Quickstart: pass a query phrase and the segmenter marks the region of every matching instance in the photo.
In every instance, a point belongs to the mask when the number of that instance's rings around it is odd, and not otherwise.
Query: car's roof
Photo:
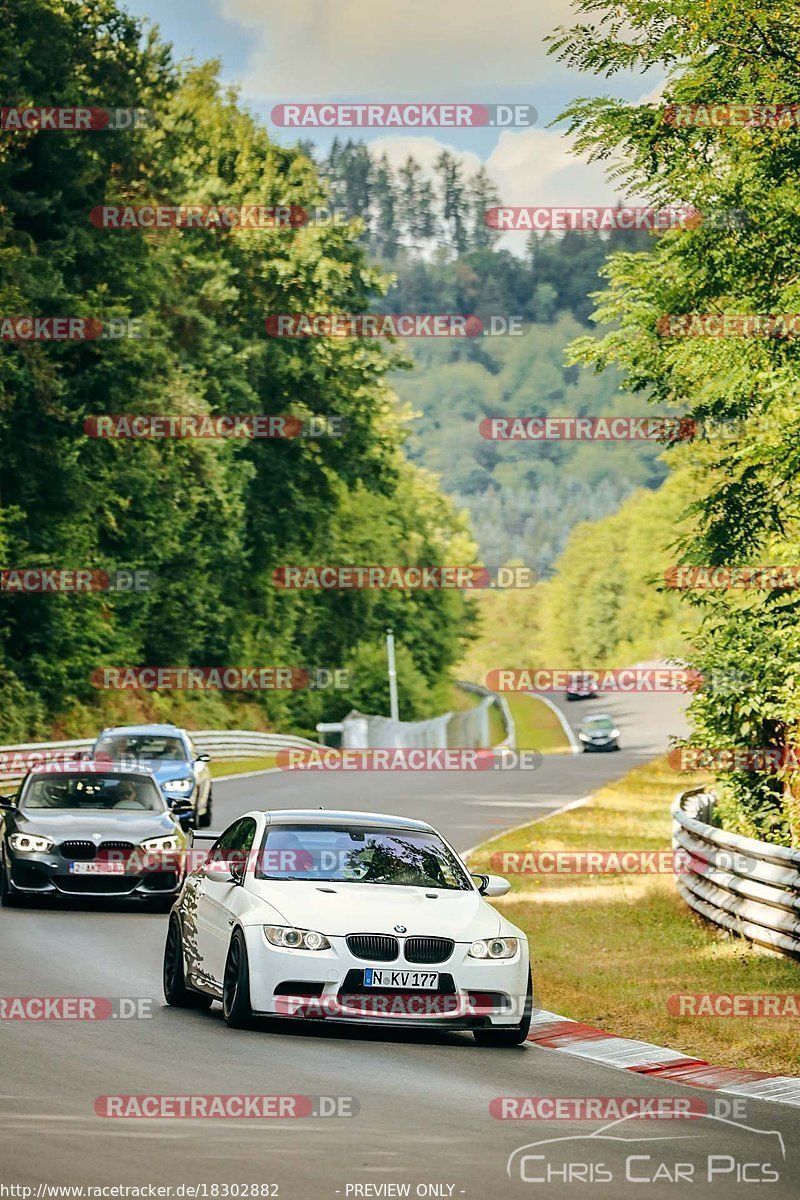
[[[173,724],[154,724],[106,727],[100,736],[112,734],[151,735],[180,735],[183,731]]]
[[[596,713],[598,714],[593,714],[585,718],[584,724],[596,724],[602,722],[609,722],[613,723],[614,719],[612,715],[608,713]]]
[[[429,832],[435,832],[432,826],[426,822],[390,814],[364,812],[356,810],[331,810],[316,808],[318,809],[305,809],[263,810],[270,825],[289,824],[318,824],[344,826],[353,825],[405,829]]]

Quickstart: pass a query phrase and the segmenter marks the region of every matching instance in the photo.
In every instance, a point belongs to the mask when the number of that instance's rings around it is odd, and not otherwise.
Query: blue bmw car
[[[210,828],[212,816],[212,779],[209,766],[209,755],[197,751],[188,732],[169,723],[106,728],[99,736],[89,754],[91,758],[135,765],[146,768],[155,778],[168,804],[185,812],[191,808],[190,823],[199,828]]]

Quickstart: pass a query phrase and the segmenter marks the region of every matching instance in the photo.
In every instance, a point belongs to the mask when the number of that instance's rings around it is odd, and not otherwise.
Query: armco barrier
[[[352,711],[340,723],[317,726],[320,731],[341,732],[343,747],[356,749],[386,747],[411,748],[487,748],[491,745],[489,710],[494,704],[498,705],[506,736],[498,743],[499,747],[515,748],[515,729],[513,720],[505,698],[480,685],[458,682],[457,687],[483,697],[476,706],[465,711],[450,712],[422,721],[396,721],[383,716]]]
[[[265,756],[286,748],[310,748],[319,747],[319,743],[301,737],[290,735],[237,730],[231,731],[202,730],[189,732],[194,745],[202,753],[207,753],[213,761],[221,761]],[[77,739],[65,741],[0,746],[0,763],[17,754],[41,755],[44,762],[52,755],[63,756],[89,749],[96,739]],[[0,791],[4,785],[22,777],[3,774],[0,770]]]
[[[498,706],[505,732],[505,736],[498,745],[506,746],[510,749],[516,749],[516,735],[515,724],[507,701],[504,695],[493,692],[485,686],[463,681],[458,681],[457,686],[463,690],[484,696],[491,702]]]
[[[672,807],[674,849],[687,852],[693,860],[692,869],[675,877],[678,891],[694,911],[721,927],[751,941],[800,960],[800,851],[774,845],[724,831],[712,825],[715,796],[702,788],[679,794]]]

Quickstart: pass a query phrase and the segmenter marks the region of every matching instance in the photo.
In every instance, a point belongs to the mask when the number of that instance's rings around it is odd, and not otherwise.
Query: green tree
[[[673,337],[663,323],[670,314],[776,314],[800,312],[796,252],[800,229],[797,176],[800,165],[800,129],[790,122],[710,125],[692,120],[664,121],[664,105],[793,104],[796,98],[800,49],[800,14],[795,6],[766,3],[697,6],[686,0],[576,0],[577,13],[590,18],[556,34],[552,48],[571,66],[609,76],[621,69],[666,69],[667,81],[661,101],[634,107],[608,97],[577,101],[566,112],[578,148],[599,161],[614,161],[616,178],[655,205],[689,203],[707,217],[691,228],[673,230],[654,239],[650,253],[617,253],[603,271],[609,281],[598,303],[597,318],[613,327],[600,342],[584,338],[575,345],[575,358],[599,368],[618,363],[632,392],[648,392],[654,401],[680,405],[705,433],[696,444],[673,452],[677,462],[695,465],[691,531],[679,545],[683,562],[741,566],[796,558],[800,485],[799,343],[792,337]],[[795,740],[800,723],[800,688],[795,671],[800,645],[797,592],[722,592],[693,595],[704,619],[692,660],[709,681],[691,708],[700,745],[784,746]],[[779,769],[772,773],[740,773],[720,779],[729,816],[767,837],[800,844],[800,790],[795,772]],[[720,228],[707,214],[727,210],[743,211],[750,217],[744,227]],[[713,685],[726,677],[738,681],[731,687]],[[726,422],[730,437],[717,436]]]
[[[355,562],[372,552],[386,562],[438,562],[471,553],[463,523],[427,476],[407,464],[401,448],[406,435],[385,376],[402,359],[373,340],[268,338],[264,318],[283,312],[363,312],[378,302],[388,282],[364,260],[360,225],[220,231],[215,229],[115,230],[94,228],[88,214],[101,203],[325,205],[331,193],[302,149],[278,147],[218,79],[218,64],[175,66],[168,47],[110,0],[80,6],[65,0],[20,0],[0,28],[6,103],[141,107],[153,113],[153,124],[128,132],[76,133],[26,132],[0,141],[0,312],[48,316],[81,315],[140,319],[147,336],[88,342],[3,342],[0,352],[0,543],[5,565],[146,568],[156,580],[151,592],[78,595],[3,595],[0,634],[1,730],[7,736],[40,733],[54,720],[88,719],[109,703],[89,683],[95,668],[110,665],[346,665],[356,646],[380,645],[392,596],[368,597],[351,622],[345,598],[328,594],[287,595],[274,585],[273,572],[286,563]],[[335,417],[345,422],[345,435],[273,440],[101,440],[84,436],[84,421],[92,415],[129,413],[202,415],[264,413]],[[432,698],[469,632],[460,595],[433,593],[409,598],[393,622]],[[341,702],[333,693],[274,693],[255,697],[261,718],[308,727]],[[369,163],[363,147],[349,145],[331,152],[348,202],[362,204]],[[383,530],[381,543],[370,546],[360,525],[369,518]],[[151,703],[165,716],[161,697]]]

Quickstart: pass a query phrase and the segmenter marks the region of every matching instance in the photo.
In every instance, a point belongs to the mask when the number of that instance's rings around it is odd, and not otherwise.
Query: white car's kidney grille
[[[432,937],[411,937],[406,940],[404,950],[405,957],[408,962],[429,964],[445,962],[453,953],[454,943],[451,939]]]
[[[347,936],[346,941],[349,949],[355,957],[375,961],[393,961],[398,957],[399,951],[398,939],[392,936],[373,934],[353,934]]]

